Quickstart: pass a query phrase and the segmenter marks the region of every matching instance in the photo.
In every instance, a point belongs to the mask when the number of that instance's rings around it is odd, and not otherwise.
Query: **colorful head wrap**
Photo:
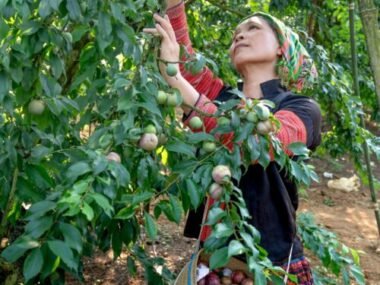
[[[272,28],[276,34],[281,48],[282,56],[277,65],[277,72],[281,80],[283,85],[291,89],[295,88],[299,91],[312,85],[318,76],[317,70],[312,59],[306,49],[301,43],[297,34],[295,33],[281,21],[271,15],[261,12],[257,12],[243,19],[242,22],[245,20],[254,16],[262,17]]]

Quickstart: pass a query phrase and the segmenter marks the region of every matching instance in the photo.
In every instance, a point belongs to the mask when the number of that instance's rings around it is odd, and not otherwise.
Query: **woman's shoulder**
[[[311,109],[320,110],[320,106],[319,105],[312,97],[304,95],[298,94],[296,94],[290,91],[284,93],[283,97],[280,101],[278,105],[278,109],[288,108],[290,107],[298,109],[306,109],[304,108]]]

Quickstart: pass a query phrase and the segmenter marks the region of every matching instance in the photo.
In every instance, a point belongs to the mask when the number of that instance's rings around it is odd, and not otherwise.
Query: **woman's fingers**
[[[160,34],[157,30],[156,28],[144,28],[143,31],[145,33],[151,34],[155,36],[160,36]]]
[[[159,34],[162,36],[163,40],[167,40],[169,41],[171,40],[167,32],[166,33],[166,29],[165,31],[160,24],[156,24],[156,28]]]
[[[165,15],[165,18],[164,18],[157,14],[154,14],[154,18],[161,26],[166,32],[172,41],[176,41],[176,39],[175,34],[169,19],[167,15]]]
[[[160,36],[164,37],[169,40],[176,42],[176,37],[174,31],[172,27],[169,19],[167,15],[165,15],[165,19],[158,14],[154,14],[154,19],[156,20],[157,24],[156,23],[156,28],[145,28],[144,27],[143,32],[151,34],[155,36]]]

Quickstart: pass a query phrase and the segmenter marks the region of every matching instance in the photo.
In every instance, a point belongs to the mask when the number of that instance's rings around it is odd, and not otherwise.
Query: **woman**
[[[316,72],[312,61],[296,35],[280,21],[265,13],[257,13],[241,21],[234,34],[230,49],[231,62],[243,79],[242,92],[248,98],[266,99],[274,102],[276,106],[272,111],[282,125],[276,134],[285,149],[293,142],[304,142],[310,150],[320,144],[320,134],[321,114],[318,106],[311,98],[293,94],[288,89],[301,89],[316,78]],[[295,213],[298,206],[297,187],[278,167],[274,161],[265,169],[257,164],[252,164],[239,183],[252,218],[251,222],[261,233],[261,245],[268,251],[268,256],[273,263],[287,269],[298,278],[298,284],[314,284],[309,264],[304,257],[302,244],[296,233]],[[220,78],[215,78],[208,67],[198,74],[193,75],[180,66],[180,72],[175,78],[167,75],[163,64],[161,64],[161,71],[169,85],[180,90],[184,102],[188,105],[196,107],[204,112],[213,113],[217,112],[217,106],[211,102],[216,99],[220,101],[228,99],[230,87],[224,85]],[[168,0],[168,15],[163,18],[158,15],[153,16],[157,22],[155,29],[146,29],[146,31],[161,36],[162,40],[160,57],[167,62],[179,62],[179,44],[184,45],[189,53],[194,53],[189,37],[183,0]],[[189,216],[185,232],[187,236],[198,237],[200,211]],[[217,125],[215,118],[207,117],[203,121],[208,132]],[[185,108],[185,124],[197,113]],[[227,144],[233,134],[224,138],[223,143]],[[205,239],[208,233],[202,230],[201,239]],[[289,280],[287,284],[292,284]]]

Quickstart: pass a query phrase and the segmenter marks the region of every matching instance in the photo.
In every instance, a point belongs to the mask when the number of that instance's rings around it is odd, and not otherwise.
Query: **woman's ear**
[[[277,50],[277,54],[278,56],[282,56],[282,51],[281,47],[278,47]]]

